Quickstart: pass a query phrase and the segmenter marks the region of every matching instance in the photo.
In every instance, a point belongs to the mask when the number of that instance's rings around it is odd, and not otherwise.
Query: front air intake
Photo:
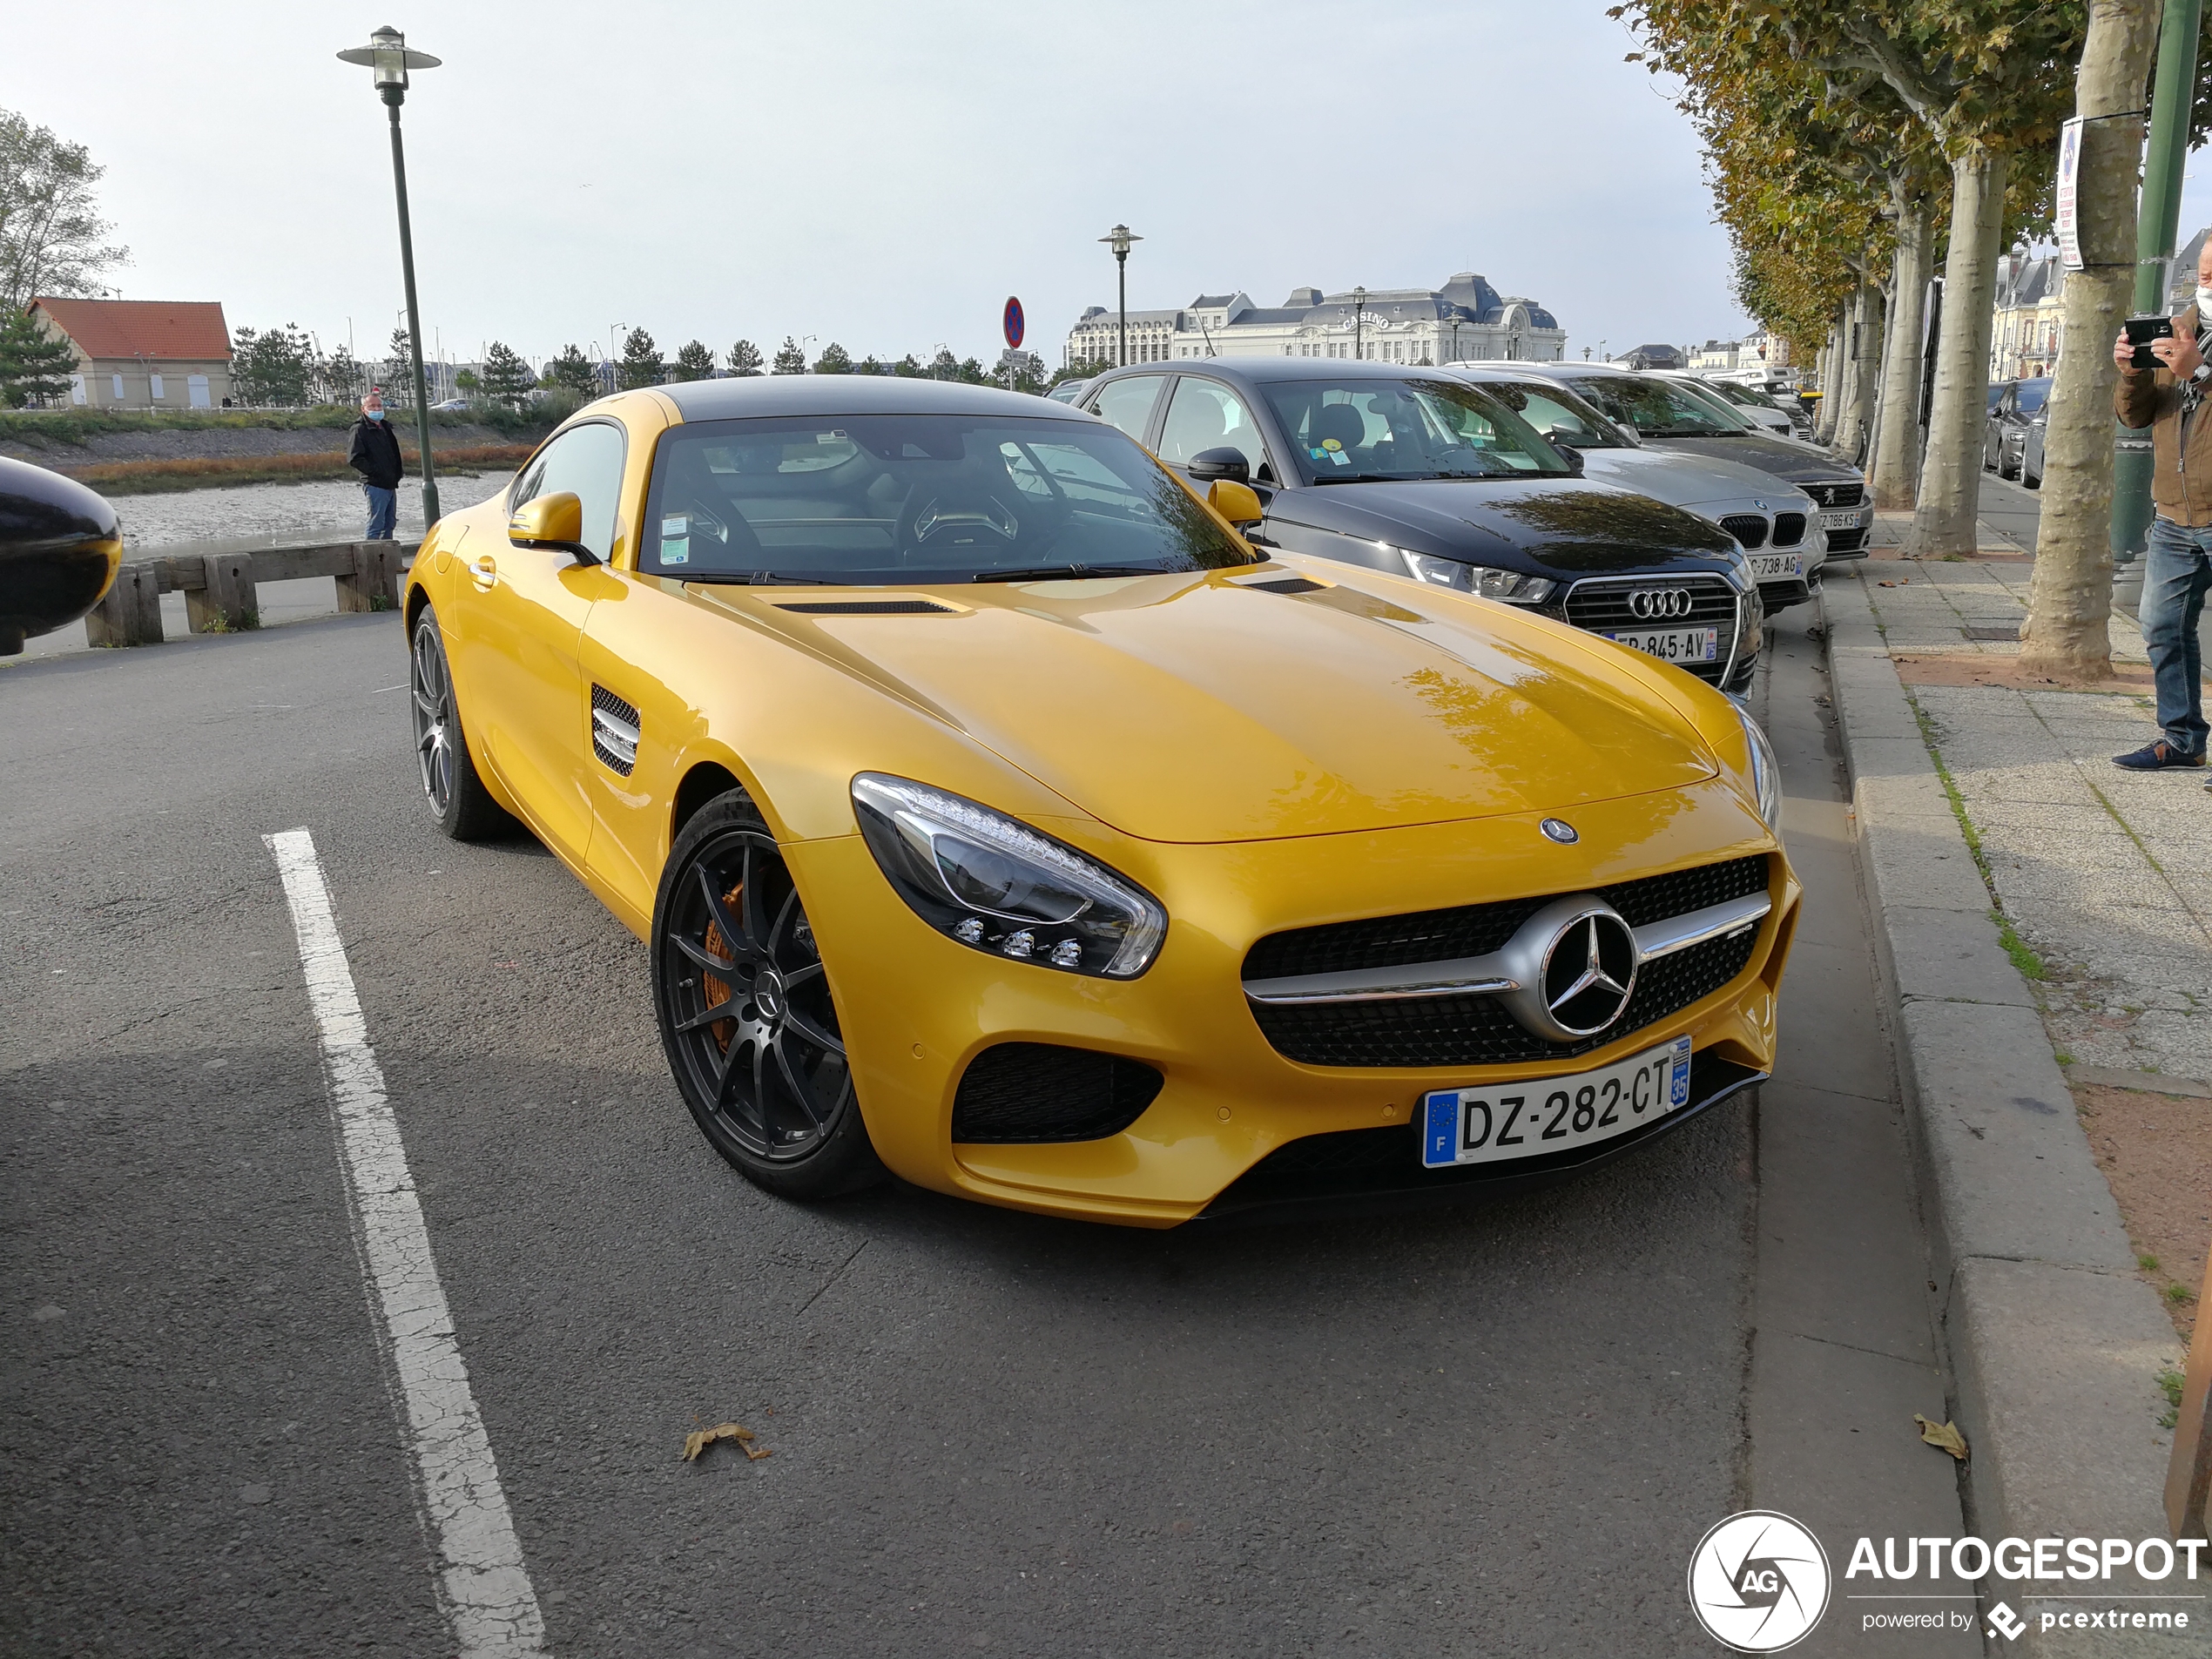
[[[951,1139],[957,1143],[1068,1143],[1103,1139],[1125,1130],[1150,1106],[1163,1085],[1163,1076],[1153,1067],[1120,1056],[1053,1044],[1008,1042],[988,1048],[970,1062],[960,1081],[954,1108]]]

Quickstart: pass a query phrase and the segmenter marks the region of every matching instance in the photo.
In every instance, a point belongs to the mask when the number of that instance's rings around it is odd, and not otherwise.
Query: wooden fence
[[[85,619],[89,642],[97,647],[162,644],[165,637],[159,596],[181,591],[185,597],[188,627],[192,633],[239,631],[259,627],[258,585],[261,583],[324,577],[335,577],[339,612],[366,612],[397,607],[403,563],[419,543],[381,541],[142,559],[123,563],[109,592]]]

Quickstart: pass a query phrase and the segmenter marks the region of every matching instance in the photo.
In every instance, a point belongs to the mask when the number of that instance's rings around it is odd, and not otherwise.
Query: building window
[[[111,375],[112,397],[118,402],[125,399],[125,392],[123,378],[119,374]]]
[[[159,372],[152,372],[150,376],[150,389],[152,401],[162,401],[165,396],[165,387],[164,377]]]

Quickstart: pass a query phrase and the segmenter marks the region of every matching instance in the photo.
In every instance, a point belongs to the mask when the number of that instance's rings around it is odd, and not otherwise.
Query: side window
[[[1161,375],[1144,375],[1113,381],[1103,388],[1090,406],[1091,411],[1140,443],[1143,442],[1150,418],[1165,377]]]
[[[509,510],[539,496],[566,491],[574,492],[581,500],[584,544],[604,561],[610,556],[625,454],[624,438],[618,428],[594,421],[562,433],[542,451],[516,487]]]
[[[1231,448],[1242,452],[1253,475],[1258,475],[1267,455],[1251,416],[1240,399],[1224,385],[1186,375],[1178,381],[1170,405],[1158,452],[1161,459],[1172,465],[1185,466],[1193,455],[1211,448]]]

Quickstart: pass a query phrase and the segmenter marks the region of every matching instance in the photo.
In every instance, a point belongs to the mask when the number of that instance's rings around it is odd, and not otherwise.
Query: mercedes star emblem
[[[1623,920],[1608,909],[1581,915],[1556,937],[1545,965],[1542,995],[1553,1021],[1561,1028],[1579,1037],[1594,1035],[1611,1026],[1625,1009],[1635,979],[1637,953],[1634,935]]]
[[[1579,840],[1579,833],[1573,826],[1555,818],[1545,818],[1540,824],[1540,830],[1548,839],[1562,845],[1574,845]]]

